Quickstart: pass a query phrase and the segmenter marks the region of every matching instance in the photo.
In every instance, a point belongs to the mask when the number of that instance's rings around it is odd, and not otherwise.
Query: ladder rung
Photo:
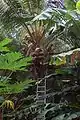
[[[40,101],[42,100],[43,101],[47,100],[41,97],[40,97],[38,99],[37,97],[37,101],[41,100]]]
[[[40,101],[39,101],[35,103],[40,104],[42,104],[40,105],[45,104],[44,102]]]
[[[42,98],[45,99],[47,97],[43,95],[41,95],[43,96],[39,95],[38,94],[38,98]]]
[[[44,103],[44,100],[38,100],[35,102],[40,103]]]
[[[39,93],[45,93],[45,91],[36,91]]]
[[[40,90],[38,91],[42,90],[42,91],[46,89],[45,87],[37,87],[37,90]]]
[[[38,87],[37,90],[38,91],[46,91],[46,88],[44,87],[40,87],[42,88]]]
[[[38,86],[38,88],[45,88],[45,86]]]

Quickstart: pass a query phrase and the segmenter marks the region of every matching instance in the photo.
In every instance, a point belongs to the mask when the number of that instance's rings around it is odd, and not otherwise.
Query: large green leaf
[[[6,38],[0,42],[0,52],[8,52],[9,50],[10,49],[6,46],[13,41],[12,40],[8,38]]]
[[[29,64],[30,66],[30,63],[32,59],[33,58],[29,57],[24,58],[22,54],[18,52],[10,52],[12,53],[7,53],[3,55],[4,54],[0,55],[0,69],[2,69],[7,70],[5,69],[14,71],[19,70],[24,70]]]
[[[80,15],[80,0],[76,3],[77,14],[78,12]]]
[[[72,10],[76,9],[76,5],[74,1],[72,0],[64,0],[65,8],[66,6],[67,10]]]
[[[27,79],[29,80],[25,80],[19,83],[11,84],[10,84],[8,80],[6,80],[0,81],[0,93],[1,95],[6,94],[8,94],[19,93],[28,88],[33,85],[31,84],[36,81],[31,80]],[[7,78],[6,77],[6,79],[7,79]]]

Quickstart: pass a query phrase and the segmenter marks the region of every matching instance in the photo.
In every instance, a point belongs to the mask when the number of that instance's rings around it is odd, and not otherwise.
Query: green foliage
[[[78,12],[80,15],[80,0],[76,3],[77,14]]]
[[[44,8],[42,7],[43,2],[41,0],[35,1],[37,0],[30,0],[32,1],[26,0],[21,1],[17,0],[7,0],[6,3],[1,6],[0,11],[1,11],[0,18],[1,24],[1,28],[6,28],[7,31],[12,33],[12,30],[17,29],[18,32],[22,27],[26,27],[28,31],[29,36],[30,35],[30,31],[29,31],[27,23],[33,23],[33,26],[38,20],[41,24],[42,21],[44,28],[45,26],[45,31],[49,31],[45,35],[49,41],[51,40],[55,47],[55,43],[57,41],[65,42],[65,46],[61,46],[64,47],[66,47],[68,43],[70,49],[75,47],[79,47],[80,45],[80,17],[77,11],[79,11],[80,7],[79,2],[77,2],[77,4],[72,0],[65,0],[65,8],[67,9],[52,8],[54,9],[48,8],[46,10],[40,11]],[[5,43],[7,42],[6,40],[2,43],[1,44],[0,51],[3,52],[7,52],[9,51],[9,53],[1,54],[0,57],[0,69],[3,70],[10,70],[14,72],[14,71],[19,70],[26,70],[27,66],[30,65],[31,59],[33,58],[29,57],[24,57],[21,53],[17,52],[12,52],[8,50],[8,48],[4,46],[11,42]],[[52,119],[59,120],[72,120],[72,118],[79,116],[80,116],[80,113],[75,110],[73,111],[72,107],[63,102],[65,104],[61,104],[61,100],[60,102],[59,100],[58,104],[54,104],[54,105],[48,108],[44,111],[43,111],[46,117],[46,120],[54,120]],[[19,83],[9,84],[8,78],[5,78],[5,80],[0,81],[0,93],[3,94],[20,93],[27,87],[31,85],[29,83],[33,82],[27,80]],[[62,98],[63,97],[66,99],[64,95],[69,96],[68,92],[69,93],[74,93],[76,92],[72,89],[74,88],[71,88],[67,91],[70,85],[64,85],[61,87],[59,86],[60,91],[54,93],[56,94],[57,93],[57,97],[58,95]],[[71,74],[72,70],[71,72],[69,69],[57,69],[56,72],[58,74]],[[58,60],[56,63],[58,64],[63,60],[58,59]],[[54,28],[56,23],[56,31]],[[68,101],[72,103],[73,102],[68,100],[67,102],[68,104]],[[54,100],[55,98],[54,94],[53,92]],[[57,47],[55,48],[59,49],[59,47]],[[52,59],[51,63],[51,65],[53,61]],[[75,90],[78,88],[76,86]],[[75,85],[74,81],[73,84],[74,85]],[[75,94],[73,95],[75,98]],[[59,98],[55,99],[58,100],[58,99]],[[5,10],[3,9],[6,8]]]
[[[68,75],[73,73],[71,69],[69,68],[62,68],[60,69],[56,69],[55,71],[57,74]]]
[[[56,21],[56,22],[61,19],[62,14],[59,12],[58,8],[53,8],[52,10],[51,8],[48,8],[42,12],[42,13],[38,15],[32,20],[34,22],[38,20],[43,20],[43,21],[46,21],[46,23],[49,22],[49,20],[51,20],[50,22],[52,22],[52,19],[53,21]],[[47,21],[46,20],[47,20]],[[56,20],[57,20],[57,21]]]
[[[46,119],[44,120],[50,120],[48,119],[53,120],[55,119],[56,120],[73,120],[71,119],[76,118],[80,116],[79,108],[78,111],[73,108],[70,108],[67,104],[63,103],[60,104],[48,104],[46,105],[47,107],[45,107],[45,111],[43,112],[45,115]],[[49,105],[51,107],[48,107]]]
[[[75,10],[76,6],[75,2],[72,0],[64,0],[65,7],[69,10]]]
[[[32,85],[28,84],[34,82],[31,80],[25,80],[20,83],[16,83],[12,84],[9,83],[11,79],[8,77],[12,77],[11,76],[13,72],[18,70],[21,71],[27,71],[27,67],[31,64],[32,58],[30,57],[25,57],[19,52],[13,52],[8,49],[8,47],[6,47],[8,44],[12,42],[13,41],[7,38],[0,42],[0,50],[2,53],[0,55],[0,70],[12,71],[10,75],[7,77],[8,76],[2,77],[1,75],[0,84],[0,93],[1,95],[6,94],[18,93],[22,92],[25,88],[27,88],[31,86]]]
[[[49,64],[52,65],[57,65],[55,66],[62,65],[66,64],[66,57],[62,57],[56,56],[58,57],[52,57]]]
[[[80,9],[80,0],[76,3],[76,7],[79,11]]]
[[[1,18],[0,19],[2,24],[5,29],[5,26],[7,30],[11,30],[9,29],[13,30],[11,29],[15,28],[13,29],[18,28],[24,26],[25,24],[26,23],[30,21],[31,21],[31,19],[36,15],[34,14],[38,14],[39,10],[40,12],[42,8],[42,1],[44,0],[37,0],[39,1],[34,0],[28,1],[30,0],[22,0],[24,1],[16,0],[8,0],[3,2],[1,7],[0,8],[1,13],[0,16]],[[6,7],[6,10],[3,9]]]
[[[15,71],[18,70],[25,70],[27,66],[28,67],[31,63],[32,59],[31,57],[25,57],[19,52],[11,52],[8,47],[5,46],[12,42],[12,40],[10,39],[4,39],[4,40],[0,42],[0,51],[3,52],[7,52],[9,53],[1,54],[0,57],[0,69],[7,70]]]
[[[79,31],[80,26],[79,28],[80,22],[80,17],[76,10],[76,4],[73,0],[69,1],[71,0],[65,0],[65,8],[68,8],[66,9],[62,9],[56,8],[50,9],[52,8],[48,8],[41,13],[40,15],[36,16],[33,20],[33,22],[38,21],[43,21],[44,25],[48,27],[46,27],[48,32],[50,29],[51,29],[51,30],[52,31],[52,29],[51,28],[55,28],[53,27],[55,27],[55,22],[57,26],[56,34],[55,36],[55,32],[53,32],[49,32],[51,33],[51,39],[49,34],[48,39],[51,40],[55,41],[54,43],[55,45],[55,42],[59,40],[63,42],[64,41],[66,45],[65,46],[66,48],[67,43],[71,49],[72,47],[76,48],[80,46],[80,37],[79,33],[80,29]],[[57,35],[57,39],[56,41],[56,37]],[[64,29],[59,29],[62,28]],[[53,29],[53,31],[55,30]]]
[[[0,46],[3,47],[7,45],[12,42],[12,40],[8,38],[5,38],[4,40],[0,42]]]
[[[7,79],[6,81],[7,77],[5,80],[0,80],[0,95],[9,94],[15,94],[20,93],[26,89],[28,89],[31,85],[32,87],[32,83],[36,82],[35,81],[29,80],[23,80],[22,82],[18,83],[19,82],[12,84],[11,85]]]
[[[7,38],[5,39],[4,40],[0,42],[0,52],[8,52],[9,50],[9,48],[5,46],[12,42],[12,40]]]
[[[7,53],[3,55],[4,54],[0,55],[0,69],[9,70],[15,71],[18,70],[25,70],[27,66],[28,66],[32,63],[30,63],[32,59],[33,58],[29,57],[24,58],[22,54],[18,52],[10,52],[12,53]]]

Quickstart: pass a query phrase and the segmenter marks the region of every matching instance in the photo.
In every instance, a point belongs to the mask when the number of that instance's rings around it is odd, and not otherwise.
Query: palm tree
[[[29,1],[29,0],[20,1],[18,0],[7,0],[6,2],[2,2],[1,11],[1,29],[8,28],[4,31],[6,32],[7,31],[8,36],[9,36],[8,32],[9,34],[10,32],[13,37],[18,36],[17,38],[22,39],[18,37],[23,29],[24,32],[24,29],[28,31],[26,33],[25,31],[26,39],[27,39],[25,42],[26,45],[25,45],[27,53],[24,54],[29,55],[30,55],[33,53],[35,54],[36,49],[38,50],[37,48],[41,49],[45,55],[46,57],[46,52],[47,54],[49,49],[49,52],[53,51],[56,52],[62,52],[62,51],[70,49],[71,46],[72,48],[72,45],[68,39],[67,41],[67,37],[66,37],[66,41],[64,36],[65,33],[62,29],[61,31],[61,27],[64,28],[65,24],[62,22],[61,22],[64,16],[58,9],[59,8],[54,9],[54,5],[56,5],[56,7],[61,7],[62,3],[62,1],[57,2],[56,0],[54,3],[54,0],[52,1],[48,1],[47,6],[48,7],[44,9],[44,6],[42,0],[38,1],[34,0]],[[41,16],[39,15],[39,19],[40,19],[39,23],[36,21],[38,17],[38,13],[39,14],[41,13]],[[63,45],[64,43],[65,47],[63,49]],[[4,12],[4,8],[6,7],[6,9]],[[60,48],[59,45],[57,43],[60,43]],[[53,9],[52,7],[49,7],[53,5]],[[65,22],[68,20],[65,18],[66,19]],[[16,31],[15,33],[12,31]],[[43,10],[44,10],[42,13],[41,12]],[[54,18],[53,16],[54,13]],[[57,24],[56,22],[57,20]],[[28,39],[28,43],[27,41]],[[65,44],[66,42],[66,46]],[[57,47],[57,51],[56,49]],[[62,25],[59,25],[60,24]],[[36,27],[37,26],[39,27]],[[39,33],[41,34],[38,34]],[[57,41],[59,42],[56,42]],[[59,48],[61,49],[58,49]],[[53,52],[51,53],[52,54]]]

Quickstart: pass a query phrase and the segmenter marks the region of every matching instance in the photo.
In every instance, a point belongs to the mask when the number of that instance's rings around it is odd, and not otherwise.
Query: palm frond
[[[6,11],[4,13],[4,9],[0,9],[2,10],[1,19],[2,22],[5,27],[7,25],[9,28],[11,25],[11,28],[16,27],[23,25],[23,23],[30,21],[34,16],[36,14],[37,14],[36,10],[40,8],[37,7],[41,4],[41,0],[40,1],[32,0],[31,1],[27,0],[28,1],[24,0],[25,1],[21,2],[18,0],[6,0],[2,6],[4,8],[5,5],[9,6],[8,7]]]

